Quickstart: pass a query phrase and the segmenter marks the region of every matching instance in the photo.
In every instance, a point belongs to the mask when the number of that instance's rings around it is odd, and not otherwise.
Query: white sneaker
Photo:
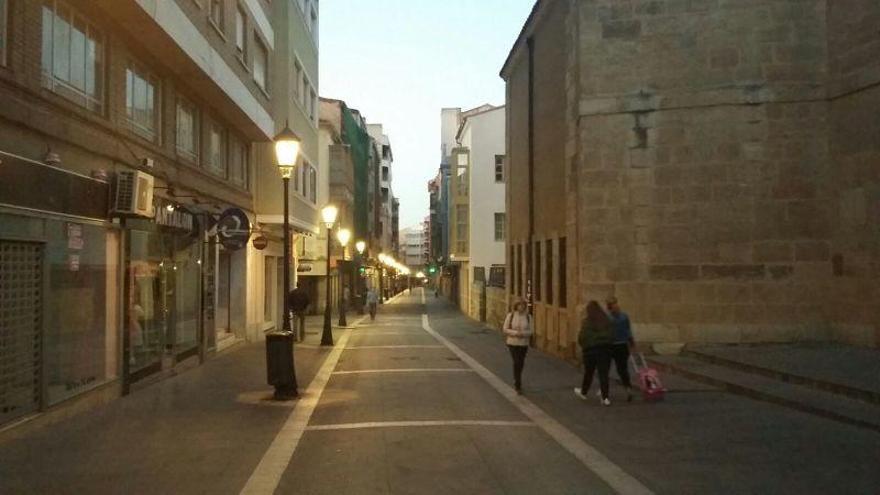
[[[601,402],[603,406],[610,406],[611,404],[611,402],[609,398],[605,398],[604,400],[603,398]]]
[[[582,400],[586,400],[587,398],[586,394],[583,394],[580,387],[575,387],[574,390],[575,395],[582,399]]]

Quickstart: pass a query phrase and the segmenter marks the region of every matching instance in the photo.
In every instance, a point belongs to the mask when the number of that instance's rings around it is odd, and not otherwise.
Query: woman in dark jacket
[[[582,399],[586,400],[588,391],[592,383],[594,373],[598,367],[601,395],[601,403],[605,406],[610,406],[609,391],[609,373],[613,340],[613,329],[609,318],[596,301],[590,300],[586,307],[586,316],[582,323],[581,329],[578,336],[578,341],[583,351],[584,375],[581,387],[574,389],[575,394]]]

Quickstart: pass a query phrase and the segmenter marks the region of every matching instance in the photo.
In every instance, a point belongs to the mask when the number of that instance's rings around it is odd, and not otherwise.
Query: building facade
[[[198,363],[232,341],[257,337],[267,322],[277,322],[276,307],[263,307],[261,287],[271,284],[262,274],[277,276],[277,263],[261,267],[248,240],[252,230],[260,230],[258,194],[262,192],[260,149],[278,130],[273,101],[280,94],[275,61],[281,30],[271,9],[284,2],[233,2],[166,0],[64,1],[31,2],[0,0],[0,177],[0,267],[4,305],[2,335],[16,345],[3,347],[0,387],[0,425],[37,413],[61,413],[65,406],[80,402],[94,405],[128,392],[149,377]]]
[[[498,292],[492,300],[498,300],[503,293],[506,262],[505,252],[506,228],[504,166],[505,154],[505,107],[483,107],[478,111],[465,113],[456,136],[457,147],[453,149],[453,161],[458,167],[455,176],[466,178],[468,183],[467,206],[467,243],[468,285],[466,292],[461,292],[461,306],[471,317],[485,321],[487,317],[488,291],[493,290]],[[463,219],[456,210],[454,216],[457,226],[453,236],[458,244],[459,226]],[[461,167],[466,163],[466,170]]]
[[[552,352],[574,356],[580,310],[588,300],[617,296],[634,321],[637,339],[646,342],[756,342],[834,340],[876,347],[880,325],[877,285],[880,247],[878,199],[876,140],[868,139],[880,98],[877,44],[868,19],[880,12],[880,6],[855,0],[790,2],[773,0],[746,6],[731,2],[624,4],[539,0],[500,73],[507,83],[508,173],[507,177],[509,294],[532,299],[539,345]]]

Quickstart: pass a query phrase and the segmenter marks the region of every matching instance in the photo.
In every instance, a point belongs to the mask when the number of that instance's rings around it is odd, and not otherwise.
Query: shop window
[[[546,284],[545,291],[545,299],[547,304],[552,305],[554,301],[553,278],[553,244],[552,240],[547,240],[545,243],[545,256],[546,260],[545,269],[546,278],[545,283]]]
[[[242,6],[239,5],[236,9],[235,18],[235,38],[236,54],[241,61],[246,61],[247,53],[247,16]]]
[[[0,0],[0,65],[6,65],[7,63],[8,37],[9,39],[8,28],[9,9],[8,0]]]
[[[255,46],[253,62],[254,79],[258,86],[265,91],[268,91],[268,50],[261,40],[258,37],[255,41]]]
[[[198,162],[199,136],[199,130],[197,109],[194,105],[184,99],[179,98],[177,102],[177,107],[176,114],[177,118],[176,125],[176,149],[178,154],[193,162]]]
[[[158,79],[139,65],[130,63],[126,71],[126,117],[130,128],[133,132],[150,141],[156,141],[159,125],[159,105],[157,92],[158,84]]]
[[[225,178],[227,173],[225,150],[225,131],[219,124],[212,123],[210,127],[208,145],[208,150],[206,164],[208,171],[214,174]]]
[[[46,221],[49,238],[47,253],[49,269],[48,293],[45,299],[47,320],[44,347],[48,404],[56,404],[117,377],[119,343],[117,333],[119,299],[118,293],[120,241],[118,231],[92,225],[57,221]]]
[[[494,228],[495,236],[494,234],[495,241],[500,242],[506,240],[506,214],[502,212],[500,213],[494,213]]]
[[[42,8],[42,45],[41,52],[42,82],[43,86],[65,98],[94,112],[101,112],[103,108],[104,56],[104,43],[102,33],[77,12],[64,2],[58,1],[47,1]],[[2,0],[3,6],[8,10],[8,0]],[[5,26],[3,32],[4,41],[7,36]]]
[[[234,136],[230,132],[229,145],[229,178],[232,183],[247,190],[249,173],[248,146],[240,139]]]
[[[564,308],[567,306],[567,254],[566,237],[559,238],[559,296],[559,307]]]

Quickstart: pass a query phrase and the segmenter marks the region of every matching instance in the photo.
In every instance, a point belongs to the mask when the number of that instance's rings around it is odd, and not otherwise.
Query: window
[[[206,163],[206,167],[209,172],[222,177],[226,177],[225,144],[225,130],[219,125],[213,122],[210,128],[208,146],[208,150]]]
[[[382,169],[382,181],[387,182],[389,179],[389,169],[387,166],[383,166]]]
[[[126,116],[131,130],[142,137],[151,141],[155,141],[158,135],[158,129],[159,109],[157,93],[158,79],[139,65],[130,63],[126,71]]]
[[[176,117],[176,149],[178,154],[194,162],[198,161],[198,153],[199,133],[197,111],[194,105],[179,97],[177,104]]]
[[[50,1],[42,6],[42,48],[41,58],[43,86],[60,95],[94,112],[100,112],[103,107],[104,66],[103,37],[100,32],[66,4],[59,1]],[[2,0],[5,11],[7,0]],[[2,35],[7,36],[5,26]]]
[[[265,91],[267,91],[268,71],[268,51],[266,47],[260,39],[256,39],[253,64],[254,79],[258,86]]]
[[[276,265],[276,257],[266,256],[264,259],[264,309],[263,322],[269,322],[274,321],[275,309],[275,276],[277,272]]]
[[[317,191],[317,173],[315,168],[310,166],[309,169],[309,198],[312,203],[315,204],[317,203],[316,193]]]
[[[495,241],[504,241],[506,238],[506,214],[502,212],[503,213],[494,213],[494,223]]]
[[[247,21],[246,23],[247,16],[242,7],[238,6],[236,9],[235,24],[235,44],[238,56],[240,60],[245,61],[246,59],[247,41]]]
[[[506,267],[502,265],[494,265],[490,267],[488,286],[504,288],[505,287]]]
[[[505,155],[495,155],[495,182],[504,182],[504,167]]]
[[[300,167],[300,171],[301,177],[299,183],[301,187],[299,191],[303,197],[308,197],[308,171],[311,165],[306,162]]]
[[[304,110],[308,109],[307,108],[307,96],[309,88],[309,83],[305,73],[303,72],[302,76],[302,80],[301,91],[299,92],[300,98],[300,103]]]
[[[456,205],[456,253],[467,256],[468,252],[468,205]]]
[[[0,0],[0,65],[6,65],[7,61],[6,59],[7,55],[8,35],[8,0]]]
[[[473,267],[473,282],[486,282],[486,272],[485,267]]]
[[[242,140],[230,133],[229,140],[229,178],[232,183],[243,188],[248,188],[248,147]]]
[[[312,121],[316,121],[317,97],[314,89],[310,89],[310,103],[309,116]]]
[[[317,45],[318,41],[318,15],[316,7],[312,4],[310,11],[310,20],[309,27],[312,33],[313,39]]]
[[[295,98],[297,101],[301,101],[301,96],[303,93],[303,70],[301,65],[299,61],[295,59],[294,66],[294,86]]]
[[[559,298],[559,307],[564,308],[567,306],[567,265],[566,238],[563,237],[559,239]]]
[[[539,240],[534,243],[534,259],[532,267],[533,277],[533,285],[532,289],[533,293],[533,300],[537,302],[541,302],[542,296],[541,290],[542,288],[542,269],[541,244]]]
[[[545,249],[546,267],[545,271],[546,277],[545,284],[546,282],[545,295],[546,303],[552,305],[554,293],[553,288],[553,244],[552,240],[547,240],[545,243]]]
[[[223,0],[208,0],[209,13],[208,13],[210,22],[218,31],[223,32],[224,14],[223,6],[224,2]]]

